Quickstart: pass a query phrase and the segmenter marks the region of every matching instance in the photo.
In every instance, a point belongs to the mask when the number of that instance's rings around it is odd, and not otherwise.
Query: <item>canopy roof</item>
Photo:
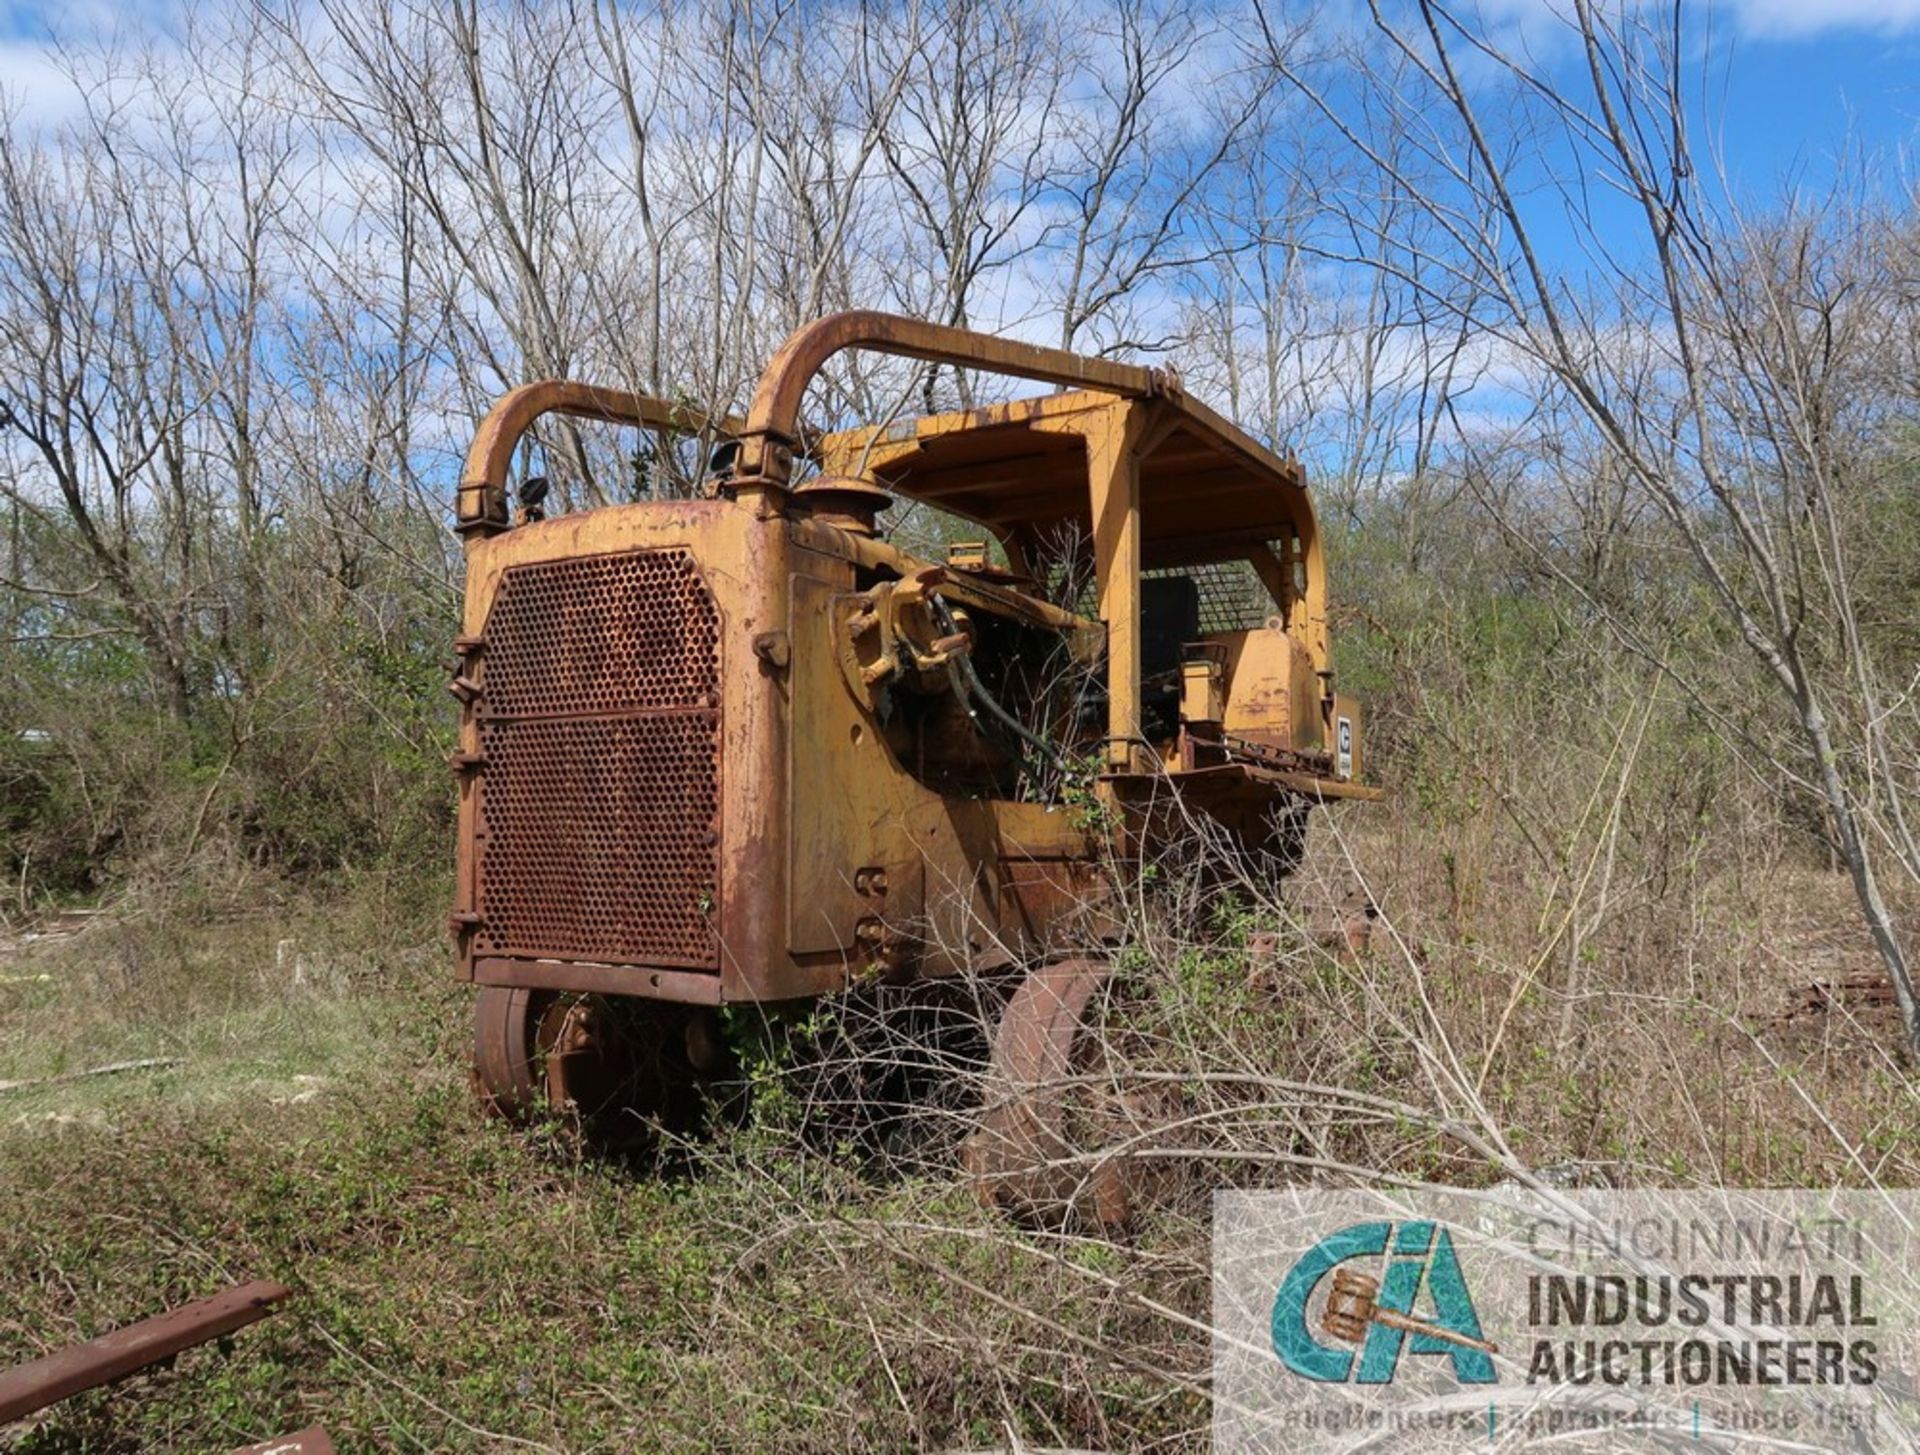
[[[1091,527],[1091,505],[1084,440],[1072,428],[1084,416],[1111,409],[1114,396],[1098,392],[1073,392],[828,435],[817,446],[823,466],[833,473],[867,473],[898,494],[978,522],[1004,540],[1043,541],[1064,526]],[[1139,472],[1143,561],[1149,568],[1239,557],[1253,544],[1314,537],[1314,521],[1300,466],[1273,453],[1197,401],[1178,395],[1156,399]]]

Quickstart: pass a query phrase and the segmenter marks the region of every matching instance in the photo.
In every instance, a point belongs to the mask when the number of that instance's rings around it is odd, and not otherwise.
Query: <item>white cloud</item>
[[[1920,30],[1920,0],[1684,0],[1688,25],[1697,34],[1720,29],[1727,19],[1741,35],[1756,39],[1803,40],[1827,32],[1852,30],[1888,35]],[[1542,52],[1554,52],[1567,41],[1573,8],[1570,0],[1478,0],[1466,10],[1477,14],[1498,40]],[[1608,13],[1617,7],[1646,9],[1658,18],[1667,8],[1656,0],[1608,0],[1599,8]]]
[[[1823,31],[1847,29],[1893,34],[1920,28],[1920,0],[1726,0],[1744,32],[1757,37],[1798,40]]]
[[[0,40],[0,109],[16,112],[27,125],[53,126],[74,116],[81,109],[82,99],[71,79],[39,40]]]

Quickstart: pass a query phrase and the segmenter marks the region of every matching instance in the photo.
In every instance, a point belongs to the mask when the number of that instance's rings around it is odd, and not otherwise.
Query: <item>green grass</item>
[[[287,1281],[298,1297],[265,1323],[111,1390],[80,1396],[0,1435],[12,1454],[224,1449],[321,1422],[344,1450],[875,1451],[1026,1445],[1118,1450],[1205,1448],[1207,1338],[1163,1309],[1202,1319],[1208,1306],[1208,1194],[1224,1182],[1310,1177],[1309,1166],[1182,1162],[1155,1182],[1131,1239],[1112,1243],[1023,1232],[977,1207],[950,1162],[878,1166],[844,1137],[805,1134],[795,1067],[769,1063],[780,1092],[668,1175],[639,1175],[578,1157],[558,1133],[519,1132],[477,1116],[465,1082],[468,994],[450,980],[444,949],[360,906],[298,906],[239,917],[149,909],[0,959],[0,1081],[45,1078],[121,1060],[173,1057],[177,1066],[0,1092],[0,1365],[30,1357],[254,1276]],[[1801,922],[1767,921],[1778,967],[1752,953],[1751,905],[1782,902],[1772,883],[1627,920],[1591,969],[1595,998],[1567,1038],[1551,996],[1519,998],[1503,1041],[1492,1038],[1540,915],[1518,898],[1488,896],[1471,920],[1439,890],[1434,844],[1382,834],[1370,851],[1417,908],[1402,921],[1419,958],[1333,965],[1296,941],[1288,959],[1251,980],[1240,946],[1260,915],[1215,913],[1185,942],[1127,956],[1133,995],[1108,1054],[1184,1077],[1185,1111],[1207,1110],[1215,1139],[1448,1182],[1480,1183],[1502,1175],[1418,1116],[1357,1117],[1198,1074],[1245,1070],[1427,1104],[1420,1048],[1386,1021],[1418,974],[1432,1012],[1408,1026],[1429,1047],[1445,1036],[1470,1072],[1487,1056],[1486,1099],[1528,1161],[1595,1165],[1631,1182],[1823,1186],[1858,1180],[1859,1156],[1889,1185],[1920,1180],[1920,1100],[1883,1054],[1885,1026],[1838,1023],[1776,1037],[1732,1024],[1810,974],[1794,943],[1825,944],[1845,922],[1844,885],[1795,882]],[[283,939],[308,956],[311,985],[290,986]],[[1688,957],[1658,949],[1684,930]]]
[[[279,965],[274,924],[258,921],[179,927],[108,923],[0,960],[0,1083],[17,1083],[0,1096],[0,1119],[17,1129],[45,1121],[99,1120],[158,1101],[180,1107],[203,1107],[230,1102],[259,1107],[311,1099],[334,1081],[384,1074],[405,1051],[402,1038],[410,1021],[418,1033],[418,985],[384,986],[363,955],[296,952]],[[88,1075],[95,1069],[144,1060],[168,1063],[114,1074]],[[291,961],[298,955],[308,973],[306,984],[293,983]]]
[[[899,1449],[1017,1432],[1043,1443],[1109,1423],[1162,1436],[1205,1423],[1193,1398],[1101,1396],[1087,1349],[1048,1354],[1018,1318],[968,1289],[1011,1289],[1098,1333],[1097,1285],[1057,1288],[1053,1260],[977,1208],[951,1179],[875,1179],[757,1125],[709,1145],[691,1174],[641,1177],[572,1155],[562,1143],[483,1121],[471,1106],[462,1064],[465,1001],[436,952],[410,952],[332,992],[292,994],[258,971],[275,927],[204,925],[147,957],[148,980],[121,992],[140,1014],[95,1004],[94,972],[113,940],[93,932],[26,958],[57,978],[0,987],[0,1080],[152,1055],[179,1056],[181,1066],[0,1095],[0,1365],[256,1276],[287,1281],[299,1296],[267,1322],[110,1391],[83,1395],[0,1437],[18,1455],[58,1451],[219,1450],[319,1421],[344,1449],[495,1450],[526,1442],[559,1450]]]

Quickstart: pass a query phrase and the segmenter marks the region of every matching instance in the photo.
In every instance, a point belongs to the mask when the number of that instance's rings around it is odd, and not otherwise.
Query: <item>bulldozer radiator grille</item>
[[[480,727],[482,756],[479,953],[717,969],[719,758],[719,613],[688,552],[650,550],[531,564],[506,571],[486,621]]]

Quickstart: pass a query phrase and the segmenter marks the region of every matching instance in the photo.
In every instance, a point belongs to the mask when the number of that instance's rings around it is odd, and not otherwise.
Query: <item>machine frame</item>
[[[484,987],[475,1052],[483,1092],[499,1103],[565,1097],[550,1071],[595,1039],[590,1026],[552,1023],[555,996],[628,997],[675,1005],[697,1070],[702,1008],[827,996],[871,978],[910,980],[1055,961],[1099,942],[1114,869],[1147,853],[1167,805],[1205,814],[1248,844],[1265,843],[1317,802],[1380,796],[1364,783],[1358,706],[1332,690],[1323,542],[1301,470],[1186,394],[1173,374],[868,311],[827,317],[793,334],[768,365],[744,420],[712,420],[656,399],[560,380],[514,389],[491,409],[474,438],[455,505],[466,556],[465,608],[452,689],[461,702],[455,932],[461,977]],[[1013,797],[943,792],[905,760],[886,694],[913,678],[938,691],[977,646],[973,624],[989,617],[1056,638],[1104,667],[1105,721],[1088,790],[1097,813]],[[702,498],[647,500],[530,522],[511,512],[506,478],[519,440],[551,414],[738,440],[733,469]],[[814,435],[801,427],[802,398],[826,361],[852,348],[1048,383],[1060,392],[974,409]],[[1150,735],[1143,701],[1143,572],[1245,560],[1272,599],[1263,624],[1181,644],[1178,732]],[[1004,557],[924,561],[879,536],[874,515],[894,497],[918,500],[978,524]],[[1093,595],[1085,615],[1039,589],[1049,531],[1081,531],[1093,553]]]

